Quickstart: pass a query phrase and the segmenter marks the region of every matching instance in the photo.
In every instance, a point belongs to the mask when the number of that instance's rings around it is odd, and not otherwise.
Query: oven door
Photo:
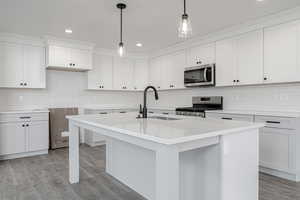
[[[199,67],[187,68],[184,73],[184,84],[186,87],[201,86],[203,85],[204,86],[214,85],[214,67],[212,66],[208,66],[204,67]]]

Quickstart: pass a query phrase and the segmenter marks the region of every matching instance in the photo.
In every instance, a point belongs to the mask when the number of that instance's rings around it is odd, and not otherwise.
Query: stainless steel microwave
[[[202,65],[194,67],[191,67],[185,68],[184,73],[184,83],[185,87],[213,86],[215,85],[215,64],[208,64],[206,65]]]

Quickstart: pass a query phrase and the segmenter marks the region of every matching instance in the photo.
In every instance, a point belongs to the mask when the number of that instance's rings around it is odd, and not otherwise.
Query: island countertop
[[[172,115],[168,116],[179,120],[165,120],[150,118],[144,119],[140,118],[136,118],[137,114],[135,113],[114,113],[106,115],[101,115],[97,114],[93,115],[87,115],[67,116],[68,119],[74,122],[86,124],[96,127],[121,133],[167,145],[176,144],[186,142],[198,139],[203,139],[232,133],[250,129],[260,128],[265,125],[260,123],[255,123],[209,119],[195,117],[191,117]],[[155,114],[153,115],[149,115],[149,117],[156,116],[164,116]]]

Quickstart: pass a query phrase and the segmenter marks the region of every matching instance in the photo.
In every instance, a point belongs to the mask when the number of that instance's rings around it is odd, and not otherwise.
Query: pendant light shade
[[[118,53],[120,57],[123,57],[125,53],[125,50],[123,40],[123,14],[122,16],[123,12],[123,8],[124,9],[126,8],[126,4],[120,3],[118,5],[117,3],[117,8],[120,9],[120,41],[118,47]]]
[[[190,19],[187,13],[186,12],[186,0],[184,0],[184,13],[181,18],[180,21],[178,31],[178,36],[181,38],[187,38],[191,36],[192,34],[192,27]]]

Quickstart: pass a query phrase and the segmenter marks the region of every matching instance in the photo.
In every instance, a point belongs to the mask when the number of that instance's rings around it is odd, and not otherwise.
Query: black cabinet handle
[[[241,82],[238,80],[236,80],[236,82]]]
[[[20,83],[21,86],[23,86],[23,83]]]
[[[27,83],[24,83],[24,86],[27,86]]]
[[[106,112],[101,112],[98,114],[109,114]]]
[[[30,124],[26,124],[26,127],[30,126],[28,125]]]
[[[124,113],[128,113],[125,111],[122,111],[118,112],[123,114]]]
[[[153,114],[155,112],[152,111],[150,111],[148,112]]]
[[[223,117],[220,119],[227,120],[232,120],[232,118]]]
[[[233,80],[233,82],[236,82],[236,80]]]
[[[75,66],[75,64],[72,65]]]
[[[266,123],[276,124],[280,124],[280,122],[278,121],[266,121]]]
[[[264,80],[267,80],[267,77],[264,77]]]
[[[31,119],[31,117],[29,116],[24,116],[20,117],[20,119]]]
[[[22,127],[25,127],[25,124],[22,124]]]
[[[168,115],[170,113],[164,112],[161,114]]]
[[[69,63],[69,66],[72,66],[72,63]]]

